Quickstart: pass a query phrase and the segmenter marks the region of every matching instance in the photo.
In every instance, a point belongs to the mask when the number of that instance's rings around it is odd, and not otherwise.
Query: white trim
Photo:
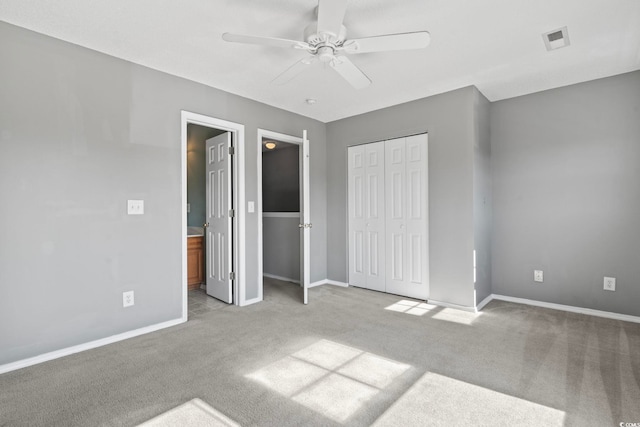
[[[640,323],[640,317],[636,316],[616,313],[586,308],[565,305],[527,299],[494,294],[490,296],[493,299],[516,303],[552,309],[587,315],[612,319],[636,323]]]
[[[331,280],[327,279],[323,279],[312,283],[308,286],[308,288],[320,286],[325,285],[330,285],[342,287],[349,287],[348,283]]]
[[[298,280],[281,276],[279,276],[267,273],[263,273],[263,276],[266,277],[278,280],[295,283],[296,284],[300,284],[300,280]]]
[[[300,213],[298,212],[263,212],[261,217],[276,218],[300,218]]]
[[[431,304],[443,307],[456,309],[460,310],[474,313],[476,312],[476,308],[471,306],[464,306],[446,302],[434,300],[433,299],[429,299],[426,301],[430,304]]]
[[[0,366],[0,374],[9,372],[66,356],[121,341],[184,323],[187,319],[179,318],[172,320],[152,325],[104,338],[50,352],[29,358],[6,364]]]
[[[487,304],[493,300],[493,294],[491,294],[488,296],[482,301],[480,303],[476,305],[476,312],[481,311]]]
[[[254,298],[250,299],[246,299],[243,305],[243,307],[244,307],[257,303],[262,302],[262,298]]]
[[[257,162],[257,202],[258,224],[258,268],[257,270],[258,296],[250,303],[258,302],[263,300],[263,290],[264,286],[263,279],[264,274],[263,267],[263,217],[271,217],[267,213],[263,213],[262,198],[262,142],[263,138],[273,139],[281,142],[290,143],[302,146],[303,142],[303,138],[293,136],[258,128],[257,131],[257,152],[259,153]],[[296,213],[296,217],[300,218],[300,214]]]
[[[182,183],[181,187],[182,211],[182,299],[182,317],[186,322],[188,313],[187,300],[187,256],[186,252],[187,220],[186,206],[187,198],[187,162],[186,158],[187,140],[187,124],[194,124],[232,132],[234,136],[235,157],[233,162],[234,196],[235,221],[234,250],[234,269],[236,275],[233,292],[234,298],[233,304],[241,306],[247,305],[246,296],[246,286],[247,280],[245,268],[246,262],[246,254],[244,249],[246,233],[246,220],[244,208],[245,204],[245,175],[244,171],[245,157],[245,129],[244,125],[183,110],[181,110],[181,175]]]
[[[327,280],[325,279],[326,280],[322,280],[314,282],[309,284],[307,288],[310,288],[319,286],[327,284]]]
[[[302,144],[299,150],[300,166],[299,175],[301,195],[300,199],[301,203],[300,209],[301,215],[301,222],[305,226],[301,228],[300,241],[301,254],[300,258],[301,268],[301,280],[303,288],[303,303],[308,305],[308,288],[311,281],[311,263],[310,250],[311,232],[310,228],[312,225],[310,207],[310,163],[309,142],[306,128],[303,132]]]
[[[326,282],[326,284],[342,287],[349,287],[349,284],[345,282],[341,282],[327,279]]]

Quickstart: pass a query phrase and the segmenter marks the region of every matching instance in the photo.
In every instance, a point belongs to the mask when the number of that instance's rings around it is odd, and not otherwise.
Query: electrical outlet
[[[604,277],[604,287],[603,285],[604,290],[611,291],[615,291],[616,289],[616,279],[611,277]]]
[[[543,282],[543,271],[541,270],[534,270],[534,281],[537,282]]]
[[[128,200],[127,203],[127,211],[128,215],[143,215],[144,213],[144,200]]]
[[[134,291],[126,291],[128,292],[123,292],[123,307],[127,307],[132,306],[135,304],[134,297]]]

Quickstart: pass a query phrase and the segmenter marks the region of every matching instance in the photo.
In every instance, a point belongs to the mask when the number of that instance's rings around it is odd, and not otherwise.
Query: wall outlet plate
[[[543,282],[543,271],[541,270],[534,270],[534,281],[537,282]]]
[[[127,203],[127,211],[128,215],[143,215],[144,213],[144,200],[128,200]]]
[[[135,304],[134,297],[134,291],[125,291],[127,292],[123,292],[123,307],[127,307],[132,306]]]
[[[616,289],[616,279],[612,277],[604,277],[604,284],[603,289],[609,291],[615,291]]]

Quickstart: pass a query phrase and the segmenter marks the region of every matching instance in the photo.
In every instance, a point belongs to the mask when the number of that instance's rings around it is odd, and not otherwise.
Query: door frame
[[[246,258],[244,247],[244,241],[246,226],[246,218],[241,208],[245,203],[244,143],[245,139],[245,129],[244,125],[192,112],[181,110],[181,237],[182,275],[181,285],[182,289],[182,320],[187,321],[188,313],[187,264],[187,125],[193,124],[221,130],[231,132],[235,149],[235,154],[232,161],[233,177],[232,191],[233,207],[235,214],[232,224],[233,232],[233,269],[235,273],[235,279],[233,283],[233,304],[241,306],[247,305],[246,294],[246,276],[245,272]]]
[[[309,171],[304,171],[302,157],[303,156],[304,136],[294,136],[268,130],[264,129],[258,128],[257,133],[257,147],[259,155],[259,159],[257,162],[257,176],[258,180],[257,193],[258,233],[258,300],[263,301],[263,289],[264,285],[263,276],[263,209],[262,198],[263,194],[262,171],[262,140],[265,138],[287,143],[294,144],[299,146],[299,161],[300,173],[309,173]],[[301,256],[300,285],[304,287],[304,280],[302,268],[304,261]],[[299,223],[303,223],[302,211],[300,211]],[[305,287],[304,292],[304,303],[307,303],[306,294],[307,290]],[[300,181],[300,192],[303,192],[302,183],[302,175]],[[300,249],[302,256],[304,251],[303,246]],[[304,203],[301,197],[300,204]]]

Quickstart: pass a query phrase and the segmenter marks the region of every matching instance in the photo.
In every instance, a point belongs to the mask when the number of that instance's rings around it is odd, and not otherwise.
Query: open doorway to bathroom
[[[181,118],[182,245],[182,280],[180,285],[183,321],[187,321],[189,317],[227,304],[244,305],[251,302],[246,297],[244,266],[244,243],[245,217],[239,211],[238,207],[244,205],[244,179],[242,166],[244,162],[244,125],[182,110]],[[202,291],[203,282],[207,297]],[[220,304],[209,297],[219,299]],[[189,255],[196,256],[189,260]]]
[[[197,315],[227,305],[223,302],[208,296],[206,292],[206,257],[209,255],[206,250],[205,237],[207,218],[206,202],[207,198],[207,158],[206,149],[207,141],[226,132],[225,130],[191,123],[187,123],[187,202],[186,206],[187,216],[187,271],[188,309],[190,318]]]

